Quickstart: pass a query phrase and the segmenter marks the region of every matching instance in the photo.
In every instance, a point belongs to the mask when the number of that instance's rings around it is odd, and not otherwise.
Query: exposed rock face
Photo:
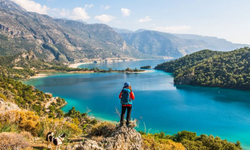
[[[104,150],[103,145],[102,143],[98,143],[95,141],[87,139],[87,140],[84,141],[83,145],[77,146],[79,147],[75,149],[82,150]]]
[[[105,149],[112,150],[114,149],[119,150],[138,150],[142,149],[142,141],[141,134],[136,131],[135,129],[129,128],[124,125],[125,126],[119,127],[117,127],[117,130],[113,133],[112,137],[106,138],[101,141],[105,144],[104,145]]]
[[[20,109],[17,105],[10,102],[5,102],[1,97],[0,99],[0,113],[3,112],[11,110],[20,110]]]
[[[116,127],[116,131],[112,133],[113,134],[109,137],[104,138],[99,142],[89,139],[85,139],[85,140],[83,143],[83,144],[74,145],[74,147],[67,147],[67,150],[71,150],[75,149],[80,150],[142,150],[142,139],[141,134],[136,131],[135,129],[128,127],[126,127],[125,125],[121,127]]]
[[[85,58],[100,58],[104,59],[109,57],[114,58],[140,58],[144,55],[132,47],[127,45],[123,38],[111,28],[109,26],[102,24],[88,24],[80,22],[60,19],[55,19],[48,16],[35,13],[28,12],[9,0],[0,0],[0,42],[3,46],[0,50],[0,55],[14,55],[21,52],[29,51],[33,51],[37,57],[46,60],[73,61],[79,61]]]

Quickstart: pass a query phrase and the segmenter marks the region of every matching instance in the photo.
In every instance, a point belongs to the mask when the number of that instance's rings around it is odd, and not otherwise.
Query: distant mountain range
[[[75,21],[64,19],[56,19],[48,16],[30,12],[28,12],[13,2],[6,0],[0,0],[0,55],[13,55],[24,52],[31,51],[35,54],[36,57],[47,61],[55,60],[64,62],[73,61],[79,62],[89,59],[108,59],[116,58],[120,59],[141,58],[170,57],[177,58],[182,56],[202,49],[225,50],[230,50],[242,47],[247,45],[234,44],[223,39],[194,35],[184,35],[172,34],[146,30],[142,29],[134,32],[129,30],[123,29],[112,28],[104,24],[88,24],[82,21]]]
[[[0,55],[13,55],[22,52],[29,51],[33,51],[38,58],[42,58],[46,60],[73,61],[77,61],[96,58],[96,59],[117,58],[145,58],[145,55],[131,46],[127,45],[123,38],[110,27],[103,24],[87,24],[82,22],[60,19],[54,19],[46,15],[28,12],[14,3],[8,0],[0,0]]]
[[[222,51],[227,51],[239,48],[246,46],[250,46],[249,45],[245,44],[235,44],[224,39],[220,39],[216,37],[212,37],[196,35],[184,34],[174,34],[166,33],[155,31],[141,29],[134,32],[129,32],[125,30],[127,32],[121,32],[124,30],[118,30],[116,29],[117,32],[122,35],[122,36],[128,44],[132,45],[135,49],[137,49],[146,54],[162,56],[171,56],[177,58],[182,56],[188,54],[204,49],[208,49]]]

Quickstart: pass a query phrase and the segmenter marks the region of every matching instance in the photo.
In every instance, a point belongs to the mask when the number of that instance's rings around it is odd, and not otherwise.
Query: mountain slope
[[[179,51],[178,49],[170,39],[175,40],[179,39],[170,34],[165,34],[158,32],[145,30],[145,31],[130,33],[121,33],[122,37],[126,40],[127,43],[133,46],[137,49],[146,54],[162,56],[181,57],[182,55]]]
[[[137,49],[144,53],[162,56],[170,56],[176,58],[180,57],[184,55],[192,53],[198,51],[202,49],[208,49],[224,51],[225,50],[231,50],[249,45],[239,44],[235,44],[227,41],[223,39],[219,39],[215,37],[211,37],[195,35],[181,34],[173,34],[160,32],[156,31],[143,30],[139,30],[132,33],[120,33],[127,43],[133,46]]]
[[[246,90],[250,90],[250,48],[248,47],[243,48],[228,52],[217,52],[206,50],[197,52],[193,54],[185,56],[185,57],[158,65],[155,69],[163,70],[165,71],[174,73],[175,78],[174,79],[174,83],[177,85],[181,85],[185,84],[192,85],[207,86],[229,88],[242,89]]]
[[[0,52],[1,55],[12,55],[26,51],[33,51],[39,58],[43,58],[47,60],[74,61],[79,61],[84,59],[95,58],[105,59],[110,57],[125,58],[131,57],[140,58],[145,57],[142,53],[127,45],[121,36],[108,26],[103,24],[85,24],[81,22],[58,19],[54,19],[48,16],[35,13],[28,12],[9,0],[0,0],[0,43],[1,41]]]
[[[228,51],[239,48],[246,46],[250,46],[246,44],[236,44],[228,41],[224,39],[222,39],[215,37],[204,36],[188,34],[173,34],[179,38],[186,40],[187,40],[195,42],[203,41],[207,44],[204,45],[204,49],[208,49],[224,51]]]

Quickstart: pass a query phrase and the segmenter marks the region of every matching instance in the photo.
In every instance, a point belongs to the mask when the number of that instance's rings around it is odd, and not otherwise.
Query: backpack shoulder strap
[[[124,88],[123,87],[122,92],[126,92],[125,91],[130,93],[132,91],[130,89]]]

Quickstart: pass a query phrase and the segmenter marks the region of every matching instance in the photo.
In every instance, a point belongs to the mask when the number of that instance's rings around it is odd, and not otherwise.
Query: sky
[[[187,34],[194,34],[206,36],[212,36],[225,39],[234,43],[250,44],[250,0],[111,0],[34,0],[10,0],[17,3],[28,11],[35,12],[42,14],[46,14],[52,17],[59,18],[63,18],[73,20],[81,20],[89,24],[96,23],[101,23],[109,25],[111,27],[122,29],[126,29],[134,31],[141,29],[153,30],[170,33]]]

